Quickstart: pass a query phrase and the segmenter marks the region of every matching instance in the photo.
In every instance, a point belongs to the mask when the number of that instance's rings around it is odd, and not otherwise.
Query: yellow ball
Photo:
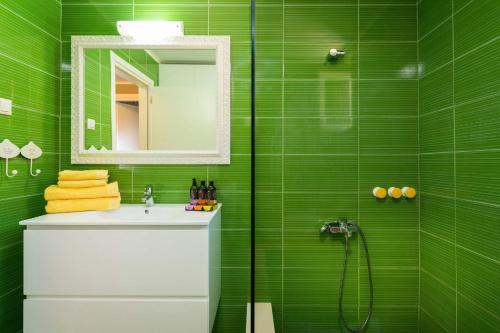
[[[402,194],[402,192],[400,188],[395,187],[391,187],[388,192],[390,197],[397,199],[401,198]]]
[[[402,189],[403,195],[405,197],[410,199],[415,198],[416,194],[416,190],[414,188],[410,187],[405,187]]]
[[[385,188],[379,187],[375,187],[373,190],[373,194],[376,198],[381,199],[382,199],[386,198],[387,194],[387,190]]]

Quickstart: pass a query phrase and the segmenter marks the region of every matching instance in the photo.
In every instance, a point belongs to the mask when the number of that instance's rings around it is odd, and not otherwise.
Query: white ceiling
[[[216,60],[216,51],[212,49],[152,49],[150,50],[146,50],[155,60],[161,64],[181,64],[185,63],[190,64],[215,64]]]

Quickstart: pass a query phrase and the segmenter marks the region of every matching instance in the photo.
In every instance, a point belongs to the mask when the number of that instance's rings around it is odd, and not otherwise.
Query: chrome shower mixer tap
[[[340,219],[334,221],[325,223],[321,228],[320,231],[322,233],[339,234],[343,234],[347,237],[351,237],[353,232],[357,232],[357,228],[355,224],[354,224],[349,220],[345,218],[338,218]]]

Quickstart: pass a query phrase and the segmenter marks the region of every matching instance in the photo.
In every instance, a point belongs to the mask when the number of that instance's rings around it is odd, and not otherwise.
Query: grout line
[[[426,311],[424,307],[421,307],[419,304],[419,310],[420,308],[419,314],[421,310],[423,312],[433,321],[433,322],[436,326],[436,327],[440,329],[440,332],[446,332],[446,329],[440,325],[437,319],[427,311]],[[420,317],[419,315],[419,319],[420,321]]]
[[[50,76],[56,79],[60,79],[61,78],[53,74],[42,69],[36,67],[30,64],[16,58],[14,58],[2,52],[0,52],[0,56],[2,56],[6,58],[19,64],[21,64],[30,68],[37,71]]]
[[[500,260],[492,258],[468,248],[457,244],[456,241],[451,241],[441,237],[433,233],[424,230],[420,231],[425,234],[440,240],[463,250],[471,253],[496,264],[500,264]]]
[[[282,116],[281,127],[282,125],[281,134],[281,142],[282,140],[281,149],[281,178],[282,182],[281,187],[281,297],[281,331],[284,332],[285,328],[284,303],[285,299],[284,290],[284,270],[285,266],[284,247],[285,226],[284,219],[284,209],[285,205],[284,201],[285,185],[285,113],[285,39],[285,0],[282,0],[282,38],[281,45],[282,53],[281,58],[282,66],[281,89],[281,112]]]
[[[455,54],[454,57],[454,61],[459,60],[471,54],[476,52],[480,49],[493,43],[500,39],[500,36],[498,36],[481,44],[476,47],[469,50],[465,52],[459,56],[455,57]],[[451,34],[454,35],[454,32]],[[454,50],[453,53],[454,54]]]
[[[38,196],[43,196],[44,193],[34,193],[36,194],[31,194],[18,196],[14,196],[4,197],[0,198],[0,202],[8,201],[13,200],[21,199]]]
[[[452,15],[450,15],[440,23],[433,28],[421,37],[418,38],[417,41],[420,42],[424,39],[426,38],[441,27],[449,20],[452,18]]]
[[[61,42],[60,38],[59,40],[58,38],[34,23],[15,11],[12,10],[5,5],[4,4],[0,4],[0,6],[12,14],[16,16],[29,24],[34,27],[38,30],[41,31],[52,38],[59,42]]]
[[[357,86],[357,193],[357,218],[360,225],[362,226],[360,207],[361,204],[360,199],[361,182],[360,179],[360,151],[361,153],[360,144],[360,120],[361,116],[360,107],[360,83]],[[361,299],[360,272],[361,264],[360,245],[361,241],[358,236],[357,245],[357,297],[357,317],[358,321],[360,320]],[[358,82],[360,79],[360,62],[361,52],[359,52],[360,48],[360,0],[358,0],[357,3],[357,71],[357,76]]]
[[[0,299],[7,296],[8,295],[13,293],[20,289],[21,289],[24,287],[21,285],[18,286],[8,291],[1,295],[0,294]],[[17,242],[19,243],[14,243],[16,244],[23,243],[21,242]]]
[[[447,283],[430,272],[424,269],[423,268],[423,272],[431,278],[435,280],[439,283],[453,291],[454,291],[459,295],[467,300],[472,303],[483,311],[487,313],[493,317],[497,319],[500,319],[500,317],[496,314],[492,312],[491,311],[467,296],[459,292]]]
[[[455,275],[455,332],[458,332],[458,276],[457,243],[457,203],[456,199],[457,195],[457,163],[456,154],[457,156],[456,147],[456,119],[455,96],[455,27],[454,10],[455,0],[451,0],[452,12],[451,22],[452,26],[452,58],[453,62],[452,67],[452,94],[453,116],[453,146],[454,154],[453,152],[454,178],[454,201],[453,199],[454,207],[454,217],[453,215],[454,223],[454,253]]]
[[[472,153],[491,152],[500,152],[500,149],[498,148],[492,148],[490,149],[481,149],[461,150],[447,151],[427,152],[422,153],[419,155],[431,155],[450,154],[457,153],[461,154],[466,153]]]
[[[452,200],[455,199],[455,200],[464,202],[477,204],[479,205],[483,205],[496,208],[500,207],[500,204],[497,204],[485,202],[474,200],[460,198],[456,198],[449,196],[434,193],[430,192],[425,192],[421,191],[420,193],[426,195],[432,196],[434,197],[448,199]]]
[[[421,196],[419,195],[417,199],[417,203],[418,207],[417,211],[418,227],[418,291],[417,302],[418,308],[421,309],[421,241]],[[417,143],[418,147],[417,168],[417,184],[419,191],[421,187],[420,172],[420,154],[421,150],[420,137],[420,83],[421,77],[418,77],[417,86]],[[416,25],[417,35],[417,68],[421,67],[420,66],[420,57],[419,22],[419,18],[418,3],[416,9],[416,19],[417,27]],[[421,326],[420,324],[421,322],[420,310],[417,313],[417,331],[420,332]],[[417,77],[419,74],[417,71]]]

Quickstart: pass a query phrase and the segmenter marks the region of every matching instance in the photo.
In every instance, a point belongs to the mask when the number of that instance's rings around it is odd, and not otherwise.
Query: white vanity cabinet
[[[206,333],[211,331],[216,314],[220,295],[220,207],[214,212],[185,212],[183,205],[160,205],[150,208],[149,214],[145,214],[143,206],[125,205],[118,210],[111,212],[95,212],[47,215],[20,222],[27,227],[24,234],[24,333],[33,333]]]

